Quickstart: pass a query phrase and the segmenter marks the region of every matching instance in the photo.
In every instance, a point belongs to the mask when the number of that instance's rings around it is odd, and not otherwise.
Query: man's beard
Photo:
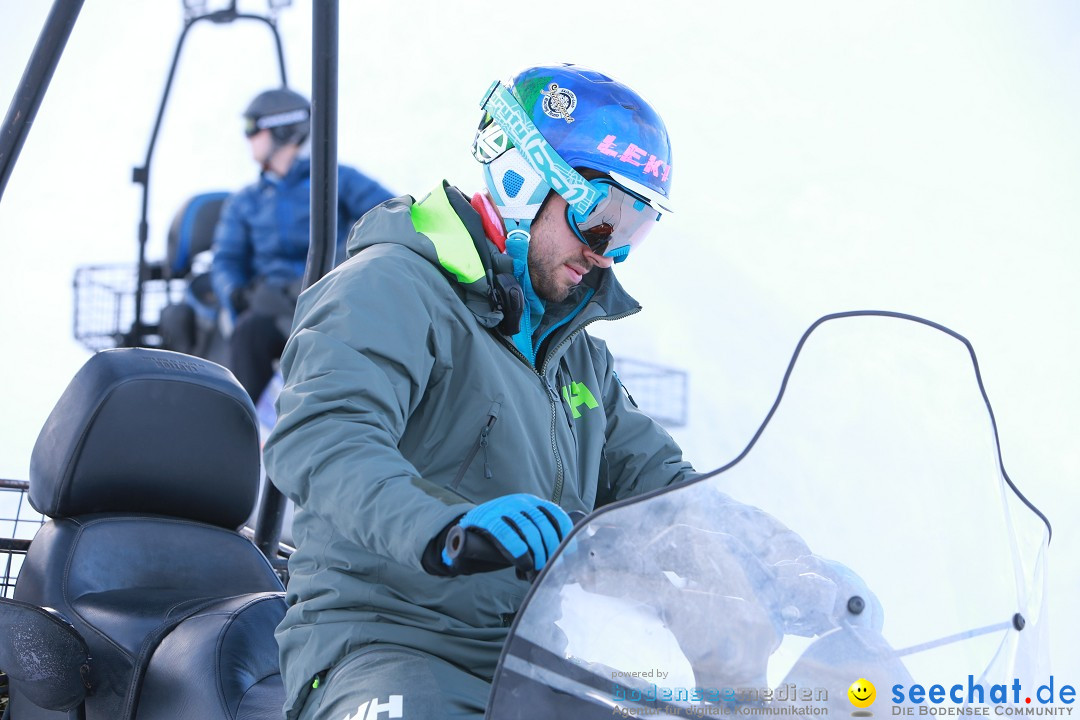
[[[533,258],[540,253],[532,253],[530,247],[529,268],[530,279],[534,291],[541,299],[550,302],[561,302],[567,298],[575,286],[570,284],[560,277],[563,273],[563,262],[547,258]]]

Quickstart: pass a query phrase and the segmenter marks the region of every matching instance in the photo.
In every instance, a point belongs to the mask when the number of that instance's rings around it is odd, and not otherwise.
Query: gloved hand
[[[457,524],[468,532],[486,536],[518,571],[519,576],[530,577],[542,569],[561,541],[572,529],[573,524],[566,512],[553,503],[530,494],[518,493],[494,499],[477,506],[464,515]],[[441,553],[442,562],[450,574],[468,574],[482,569],[461,565],[461,559],[456,566],[444,549]]]
[[[235,287],[229,294],[228,301],[224,304],[232,313],[234,321],[237,316],[245,311],[249,306],[249,301],[248,292],[246,287]]]

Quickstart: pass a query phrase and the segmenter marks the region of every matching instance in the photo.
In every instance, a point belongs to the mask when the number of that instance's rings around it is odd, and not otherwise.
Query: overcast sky
[[[696,466],[708,470],[735,456],[764,416],[798,336],[818,315],[870,307],[914,313],[950,326],[973,341],[998,418],[1006,467],[1024,492],[1056,521],[1050,566],[1055,603],[1076,597],[1079,574],[1080,382],[1077,372],[1080,247],[1080,6],[1068,0],[1040,2],[667,2],[577,3],[530,16],[485,2],[342,2],[339,156],[399,192],[420,196],[444,178],[470,192],[480,187],[479,169],[468,152],[488,83],[537,62],[571,61],[601,69],[635,87],[661,111],[674,140],[673,198],[677,211],[618,274],[646,310],[630,320],[595,328],[619,354],[682,368],[690,372],[690,425],[675,434]],[[88,1],[0,206],[0,312],[6,331],[0,362],[0,477],[26,478],[33,442],[52,405],[88,353],[72,340],[72,279],[76,265],[133,261],[141,192],[130,181],[131,167],[141,164],[182,18],[181,2]],[[204,25],[191,31],[152,165],[149,257],[160,258],[172,213],[191,193],[240,187],[254,176],[238,116],[251,95],[278,82],[265,29]],[[45,14],[47,4],[0,0],[0,101],[8,102]],[[280,18],[292,86],[310,91],[310,4],[299,1]],[[1080,652],[1059,642],[1054,651],[1058,672],[1080,683]],[[1061,637],[1080,638],[1080,622],[1060,604],[1051,618]]]

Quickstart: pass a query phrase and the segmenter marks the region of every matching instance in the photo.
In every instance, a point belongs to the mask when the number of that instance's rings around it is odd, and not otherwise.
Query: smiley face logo
[[[864,678],[860,678],[849,687],[848,692],[849,699],[854,706],[858,708],[866,708],[873,704],[876,698],[876,690],[873,684]]]

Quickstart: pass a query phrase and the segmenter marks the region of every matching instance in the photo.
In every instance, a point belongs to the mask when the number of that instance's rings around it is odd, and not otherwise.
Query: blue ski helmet
[[[554,189],[566,200],[574,217],[584,218],[606,195],[605,185],[587,181],[576,169],[588,169],[612,178],[616,186],[630,193],[661,214],[669,211],[672,158],[668,133],[660,116],[639,94],[611,77],[578,65],[535,66],[519,73],[508,83],[494,82],[481,102],[484,113],[473,144],[473,155],[485,165],[486,183],[510,230],[517,228],[527,230],[549,190]],[[629,248],[615,258],[622,260]]]

